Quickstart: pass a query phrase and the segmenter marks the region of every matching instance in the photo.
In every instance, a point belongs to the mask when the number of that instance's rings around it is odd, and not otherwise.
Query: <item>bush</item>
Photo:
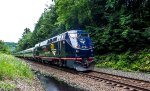
[[[133,53],[129,51],[121,54],[117,54],[113,53],[104,55],[98,56],[95,57],[97,62],[96,61],[96,66],[99,67],[107,67],[111,68],[124,70],[131,71],[131,70],[134,71],[139,71],[150,72],[150,49],[144,49],[146,50],[142,50],[135,53]]]

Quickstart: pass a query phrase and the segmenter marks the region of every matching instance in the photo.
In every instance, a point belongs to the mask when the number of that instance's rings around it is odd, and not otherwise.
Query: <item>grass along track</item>
[[[31,79],[33,78],[33,74],[29,66],[30,65],[28,65],[24,62],[23,62],[16,58],[11,55],[4,54],[0,53],[0,80],[10,79],[14,80],[12,79],[19,78],[27,78]]]
[[[30,65],[28,65],[24,62],[23,62],[16,58],[11,55],[0,53],[0,91],[2,90],[3,91],[11,91],[11,90],[15,91],[18,87],[16,88],[17,84],[22,81],[23,82],[28,81],[32,81],[34,77],[34,76],[29,66]],[[13,82],[17,82],[18,83],[15,83]]]

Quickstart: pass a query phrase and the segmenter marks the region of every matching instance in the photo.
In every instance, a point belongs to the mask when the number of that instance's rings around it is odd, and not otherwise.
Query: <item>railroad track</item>
[[[79,75],[88,77],[89,78],[97,80],[95,81],[100,81],[107,82],[105,83],[113,86],[122,87],[122,88],[127,89],[131,91],[150,91],[150,83],[149,81],[145,81],[137,79],[130,78],[121,76],[114,75],[101,72],[91,71],[93,72],[83,73],[79,73]]]
[[[130,91],[150,91],[150,83],[149,81],[145,81],[137,79],[130,78],[116,75],[111,74],[107,73],[99,72],[95,71],[87,72],[78,72],[74,70],[66,68],[61,68],[53,65],[45,64],[47,65],[43,64],[37,62],[29,61],[35,64],[43,65],[45,66],[49,66],[53,68],[68,72],[74,74],[87,77],[95,80],[101,82],[101,81],[105,82],[105,83],[110,85],[113,86],[121,87],[125,89],[128,89]]]

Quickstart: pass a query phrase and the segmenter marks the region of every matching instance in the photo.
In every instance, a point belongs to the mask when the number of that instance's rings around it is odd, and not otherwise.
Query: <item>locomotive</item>
[[[17,57],[27,58],[28,59],[32,59],[40,61],[47,61],[53,63],[51,64],[56,64],[59,66],[63,66],[67,67],[72,68],[78,71],[85,71],[92,70],[94,67],[94,59],[93,48],[94,48],[91,40],[88,33],[82,30],[71,30],[69,31],[68,31],[58,35],[46,40],[41,42],[37,44],[33,47],[19,52],[17,53],[16,54]]]

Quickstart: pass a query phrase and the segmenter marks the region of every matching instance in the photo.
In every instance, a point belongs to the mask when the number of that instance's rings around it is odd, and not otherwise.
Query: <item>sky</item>
[[[46,5],[50,6],[52,4],[52,0],[1,0],[0,3],[0,40],[3,40],[5,42],[18,42],[19,38],[21,38],[23,32],[26,27],[31,29],[29,30],[33,31],[35,26],[35,25],[43,12],[44,12],[44,9],[48,7]]]

